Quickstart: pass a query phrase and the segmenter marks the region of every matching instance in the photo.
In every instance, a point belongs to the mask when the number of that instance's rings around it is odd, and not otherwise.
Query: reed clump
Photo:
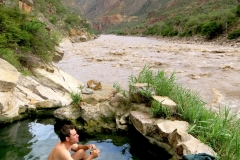
[[[130,79],[130,83],[147,83],[155,89],[155,94],[159,96],[167,96],[177,103],[177,114],[172,117],[169,117],[168,111],[164,110],[162,107],[162,105],[152,100],[152,116],[161,116],[165,118],[171,118],[175,118],[176,116],[182,120],[188,121],[190,125],[189,133],[211,147],[217,152],[218,156],[217,158],[223,160],[240,160],[240,136],[239,131],[240,125],[240,121],[235,114],[230,111],[229,107],[225,106],[225,108],[216,112],[211,110],[206,107],[206,103],[202,101],[198,93],[196,93],[187,88],[185,88],[180,85],[176,83],[174,73],[169,76],[163,70],[155,72],[151,70],[146,66],[142,70],[137,77],[131,76]],[[143,95],[149,95],[149,93],[144,93]],[[144,91],[148,92],[148,90]]]

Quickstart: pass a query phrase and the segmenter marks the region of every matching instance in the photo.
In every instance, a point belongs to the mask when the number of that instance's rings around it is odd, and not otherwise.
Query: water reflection
[[[30,144],[29,148],[32,150],[28,153],[28,154],[24,156],[24,159],[33,160],[46,160],[50,151],[59,140],[59,139],[55,132],[54,131],[54,125],[51,124],[47,125],[37,122],[31,122],[27,125],[29,126],[29,131],[32,136],[33,137],[29,140],[28,144]]]
[[[57,130],[58,127],[54,126],[56,120],[52,119],[41,119],[39,120],[25,120],[20,122],[16,122],[9,125],[1,129],[0,130],[0,135],[1,139],[0,142],[0,160],[46,160],[50,151],[59,140]],[[146,157],[157,160],[157,156],[150,156],[143,141],[139,141],[139,136],[135,133],[133,133],[133,137],[129,137],[136,140],[130,142],[128,138],[124,136],[106,135],[98,136],[98,140],[90,138],[84,135],[80,134],[80,142],[85,143],[90,143],[95,144],[97,148],[101,150],[100,156],[96,160],[111,160],[115,159],[120,160],[135,160],[146,159]]]
[[[39,122],[31,120],[25,120],[25,121],[13,123],[0,130],[1,143],[0,144],[0,159],[3,160],[23,160],[27,159],[32,160],[46,160],[49,153],[50,148],[52,148],[54,144],[58,141],[58,137],[55,133],[53,124],[46,124]]]
[[[19,157],[23,157],[23,155],[28,153],[29,151],[30,153],[30,149],[28,149],[28,139],[32,137],[31,136],[29,133],[24,133],[24,134],[21,132],[27,129],[26,126],[22,125],[20,124],[22,123],[16,123],[12,125],[11,126],[9,129],[5,129],[1,132],[0,137],[1,137],[0,150],[0,158],[4,160],[10,159],[9,157],[14,160],[15,159],[19,159]],[[20,137],[22,138],[19,138]],[[23,146],[25,147],[22,147]]]
[[[112,140],[109,139],[105,141],[90,141],[87,143],[95,144],[98,149],[100,149],[101,152],[99,158],[98,156],[97,160],[115,160],[113,159],[122,160],[132,160],[132,156],[129,151],[130,147],[128,144],[124,144],[121,146],[115,146],[112,141]]]

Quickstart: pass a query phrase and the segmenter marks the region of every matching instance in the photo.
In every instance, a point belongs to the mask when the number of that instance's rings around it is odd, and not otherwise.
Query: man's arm
[[[82,158],[85,160],[92,160],[97,157],[99,156],[100,152],[100,151],[98,148],[97,150],[94,144],[83,145],[77,144],[73,144],[71,148],[71,150],[77,152],[79,150],[84,150],[93,149],[90,153],[89,157],[86,153],[86,152],[84,153],[87,155]]]
[[[80,145],[82,144],[73,144],[71,148],[71,150],[76,152],[77,151],[81,149],[85,150],[85,151],[89,149],[94,148],[95,149],[96,148],[94,144]]]

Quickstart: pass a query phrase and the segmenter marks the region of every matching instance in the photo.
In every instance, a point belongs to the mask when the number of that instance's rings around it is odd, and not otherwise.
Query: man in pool
[[[100,150],[96,149],[95,145],[93,144],[83,145],[77,144],[79,141],[79,136],[76,131],[74,126],[72,125],[65,125],[61,128],[60,133],[60,142],[58,142],[52,150],[48,157],[48,160],[91,160],[98,157],[100,153]],[[86,152],[86,150],[90,149],[90,154],[89,156]],[[75,153],[74,152],[71,156],[70,151],[74,151]]]

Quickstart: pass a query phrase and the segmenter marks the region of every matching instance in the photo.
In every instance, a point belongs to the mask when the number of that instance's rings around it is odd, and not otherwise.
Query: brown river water
[[[175,71],[176,82],[194,91],[198,92],[201,97],[208,105],[214,109],[222,108],[226,106],[230,107],[232,111],[240,116],[240,49],[236,47],[207,44],[202,44],[182,42],[176,42],[158,39],[142,37],[135,37],[108,35],[100,35],[97,39],[85,42],[75,43],[71,43],[68,39],[64,39],[60,45],[64,52],[64,56],[62,60],[56,64],[60,68],[82,82],[86,84],[88,80],[94,79],[104,84],[112,85],[117,82],[122,88],[128,90],[129,77],[132,75],[138,75],[145,65],[149,66],[153,70],[163,70],[169,74]]]

